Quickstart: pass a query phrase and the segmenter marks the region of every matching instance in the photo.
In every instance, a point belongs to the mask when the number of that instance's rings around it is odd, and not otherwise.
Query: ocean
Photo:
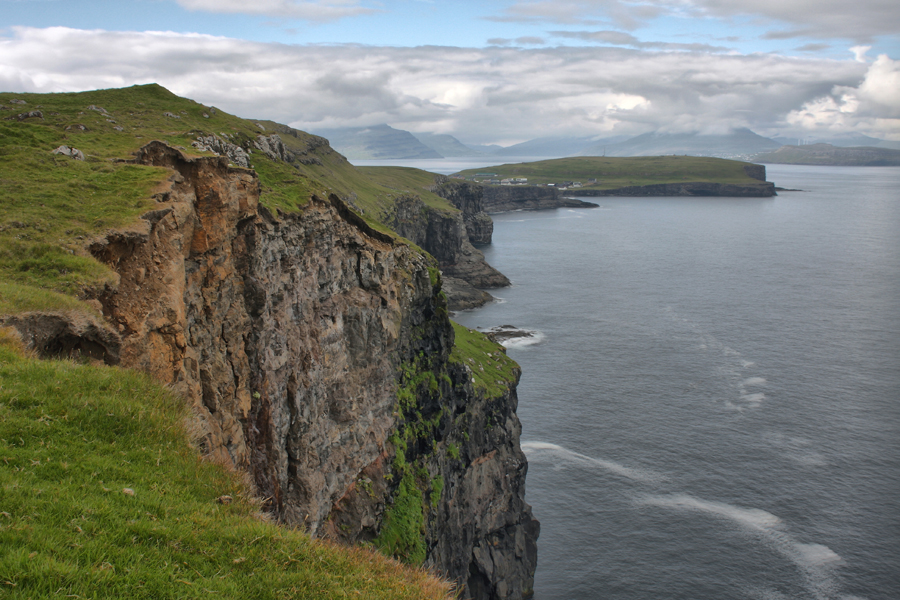
[[[539,600],[611,599],[758,600],[900,599],[900,168],[836,168],[769,165],[768,178],[781,187],[803,189],[768,199],[712,198],[593,198],[600,208],[497,214],[493,245],[483,248],[488,261],[514,281],[512,287],[493,291],[500,301],[480,309],[456,314],[455,320],[474,329],[510,324],[535,333],[507,351],[523,367],[518,413],[523,425],[522,444],[530,462],[526,497],[542,525],[534,597]]]

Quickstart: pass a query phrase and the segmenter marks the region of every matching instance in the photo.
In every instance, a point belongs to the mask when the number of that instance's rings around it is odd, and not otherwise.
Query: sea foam
[[[650,471],[623,466],[615,462],[591,457],[572,451],[555,444],[543,442],[525,442],[520,445],[530,460],[540,460],[544,458],[555,459],[558,466],[564,462],[597,468],[631,480],[646,482],[661,481],[663,477]]]
[[[817,600],[831,600],[839,596],[838,586],[830,569],[842,560],[840,556],[825,545],[800,543],[784,530],[784,525],[780,518],[764,510],[738,507],[725,503],[704,500],[685,494],[672,495],[646,496],[637,500],[637,504],[704,513],[733,522],[744,530],[753,534],[775,551],[790,561],[797,567],[804,581],[807,592]]]

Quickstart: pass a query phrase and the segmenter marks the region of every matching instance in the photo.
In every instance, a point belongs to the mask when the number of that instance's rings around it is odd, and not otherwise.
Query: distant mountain
[[[504,147],[496,144],[486,145],[467,144],[468,147],[483,154],[489,155],[493,155],[497,152],[503,149]]]
[[[773,137],[772,139],[784,145],[792,145],[827,144],[837,147],[876,147],[894,149],[900,149],[900,142],[890,141],[859,134],[851,134],[849,135],[825,138],[807,137],[802,138],[778,137]]]
[[[598,144],[614,143],[626,140],[631,136],[617,136],[598,140],[595,135],[590,137],[544,137],[505,147],[493,153],[497,156],[536,157],[565,157],[578,155],[588,148]]]
[[[610,156],[639,156],[678,155],[704,156],[745,159],[760,152],[776,149],[782,145],[776,141],[759,135],[746,128],[742,128],[725,135],[705,135],[696,133],[674,134],[666,134],[654,132],[643,134],[618,143],[598,143],[583,151],[581,155],[592,156]]]
[[[837,147],[830,144],[818,143],[799,146],[786,145],[772,152],[763,153],[756,156],[753,160],[764,163],[816,165],[851,166],[900,166],[900,150],[895,149],[871,147]]]
[[[471,157],[484,156],[484,153],[465,145],[453,136],[446,134],[420,133],[411,134],[423,144],[436,152],[445,158],[458,157]]]
[[[322,129],[311,132],[328,139],[332,147],[349,159],[413,159],[444,158],[441,154],[421,142],[408,131],[395,129],[384,124],[370,127],[333,129]]]

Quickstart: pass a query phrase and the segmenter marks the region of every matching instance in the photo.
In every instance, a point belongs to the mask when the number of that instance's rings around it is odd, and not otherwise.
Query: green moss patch
[[[517,382],[520,369],[517,363],[508,357],[502,345],[492,341],[483,334],[452,322],[455,334],[455,342],[450,358],[451,362],[464,365],[469,367],[475,388],[483,392],[489,397],[497,397],[506,393],[511,385]]]

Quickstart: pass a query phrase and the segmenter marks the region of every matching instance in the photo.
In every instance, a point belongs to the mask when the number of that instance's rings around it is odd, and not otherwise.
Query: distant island
[[[703,196],[770,197],[775,195],[774,183],[766,182],[765,166],[738,161],[707,157],[658,156],[654,157],[577,157],[501,165],[460,171],[451,177],[484,184],[485,209],[493,212],[523,208],[529,209],[572,205],[568,196]]]
[[[786,145],[770,152],[758,154],[755,159],[760,162],[774,164],[820,165],[833,166],[900,166],[900,150],[867,146],[861,147],[838,147],[825,143],[817,143],[802,146]]]

